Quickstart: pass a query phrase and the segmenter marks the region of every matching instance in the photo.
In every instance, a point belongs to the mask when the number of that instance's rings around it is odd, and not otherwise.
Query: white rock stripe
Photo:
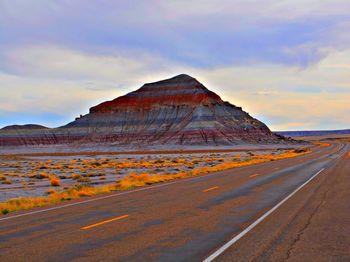
[[[248,227],[229,241],[208,257],[202,262],[210,262],[212,261],[220,255],[226,250],[240,239],[255,227],[267,217],[284,203],[301,189],[311,181],[323,171],[324,171],[324,168],[323,168],[315,174],[309,179],[296,189],[290,194],[271,209],[253,223]]]

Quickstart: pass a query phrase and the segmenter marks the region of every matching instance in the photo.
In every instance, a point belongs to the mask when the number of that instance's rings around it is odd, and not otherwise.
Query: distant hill
[[[34,129],[47,129],[47,127],[41,125],[33,124],[27,124],[23,125],[12,125],[1,128],[0,130],[22,130],[29,129],[27,130]]]
[[[273,132],[276,134],[284,136],[292,137],[311,136],[317,136],[334,135],[338,135],[349,134],[350,136],[350,129],[345,129],[343,130],[317,130],[311,131],[313,130],[307,131],[285,131]]]
[[[0,146],[21,145],[68,144],[72,143],[76,144],[95,143],[121,145],[222,145],[249,144],[267,144],[290,143],[294,141],[272,133],[265,124],[252,117],[241,108],[224,101],[216,94],[208,89],[193,77],[183,74],[166,80],[145,84],[137,90],[110,101],[104,102],[91,108],[89,114],[78,117],[72,122],[64,126],[52,129],[34,125],[5,127],[0,132]]]

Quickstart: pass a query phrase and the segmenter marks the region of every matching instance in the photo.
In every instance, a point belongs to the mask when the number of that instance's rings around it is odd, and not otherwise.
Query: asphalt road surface
[[[167,183],[64,203],[57,206],[18,212],[0,217],[0,261],[209,261],[350,261],[350,168],[349,145],[333,144],[331,146],[315,149],[313,153],[289,159],[280,160]]]

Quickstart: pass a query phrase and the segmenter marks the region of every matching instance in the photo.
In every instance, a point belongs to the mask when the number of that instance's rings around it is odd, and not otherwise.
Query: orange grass
[[[25,209],[50,205],[59,203],[63,201],[110,192],[116,190],[123,190],[163,182],[194,176],[240,167],[278,160],[302,155],[312,152],[308,149],[302,150],[291,150],[277,155],[267,154],[255,155],[246,160],[239,160],[242,158],[238,158],[236,161],[230,162],[224,162],[211,167],[199,167],[185,172],[173,174],[153,174],[143,173],[141,174],[131,173],[115,183],[116,184],[95,187],[89,186],[79,186],[71,188],[65,191],[55,191],[45,197],[36,197],[12,199],[5,202],[0,203],[0,210],[2,214],[6,214],[10,212]],[[175,165],[179,163],[171,163]]]
[[[118,181],[117,182],[117,188],[122,190],[156,183],[163,182],[186,177],[192,176],[196,176],[208,173],[216,172],[234,168],[257,164],[272,161],[294,157],[312,152],[308,149],[302,149],[304,150],[297,149],[299,150],[293,150],[283,153],[279,155],[272,155],[268,154],[256,155],[250,159],[237,162],[227,162],[221,163],[211,167],[199,167],[187,172],[174,174],[159,174],[151,175],[146,173],[138,174],[132,173]]]
[[[63,201],[75,199],[86,196],[90,196],[98,194],[110,192],[117,189],[115,185],[105,185],[107,186],[95,187],[75,187],[71,188],[66,191],[60,191],[62,192],[54,191],[50,190],[50,194],[45,197],[34,197],[18,198],[9,200],[5,202],[0,203],[0,210],[2,214],[7,214],[7,213],[19,210],[28,209],[36,207],[40,207],[59,203]]]
[[[131,174],[116,182],[117,188],[117,189],[121,190],[130,189],[130,188],[153,184],[183,178],[188,176],[188,174],[187,173],[165,174],[157,174],[151,175],[146,173],[140,174],[131,173]]]
[[[321,142],[318,141],[313,143],[315,144],[320,148],[324,147],[328,147],[331,145],[329,143]]]

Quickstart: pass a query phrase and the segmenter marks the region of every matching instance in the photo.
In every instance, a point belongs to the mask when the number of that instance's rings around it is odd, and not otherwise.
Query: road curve
[[[333,144],[328,147],[315,149],[313,153],[298,157],[229,170],[193,178],[185,179],[129,191],[74,201],[51,208],[45,208],[15,213],[7,216],[0,217],[0,261],[163,261],[201,261],[209,257],[251,225],[321,170],[319,174],[264,219],[244,236],[215,257],[219,261],[237,261],[264,258],[268,260],[301,258],[296,255],[298,250],[302,250],[303,236],[317,234],[317,226],[312,233],[305,233],[303,221],[310,223],[307,218],[310,210],[307,205],[318,206],[320,202],[311,202],[311,197],[317,198],[323,185],[332,185],[347,178],[344,174],[344,169],[348,168],[350,159],[346,154],[349,150],[347,145]],[[297,215],[305,210],[304,220]]]

